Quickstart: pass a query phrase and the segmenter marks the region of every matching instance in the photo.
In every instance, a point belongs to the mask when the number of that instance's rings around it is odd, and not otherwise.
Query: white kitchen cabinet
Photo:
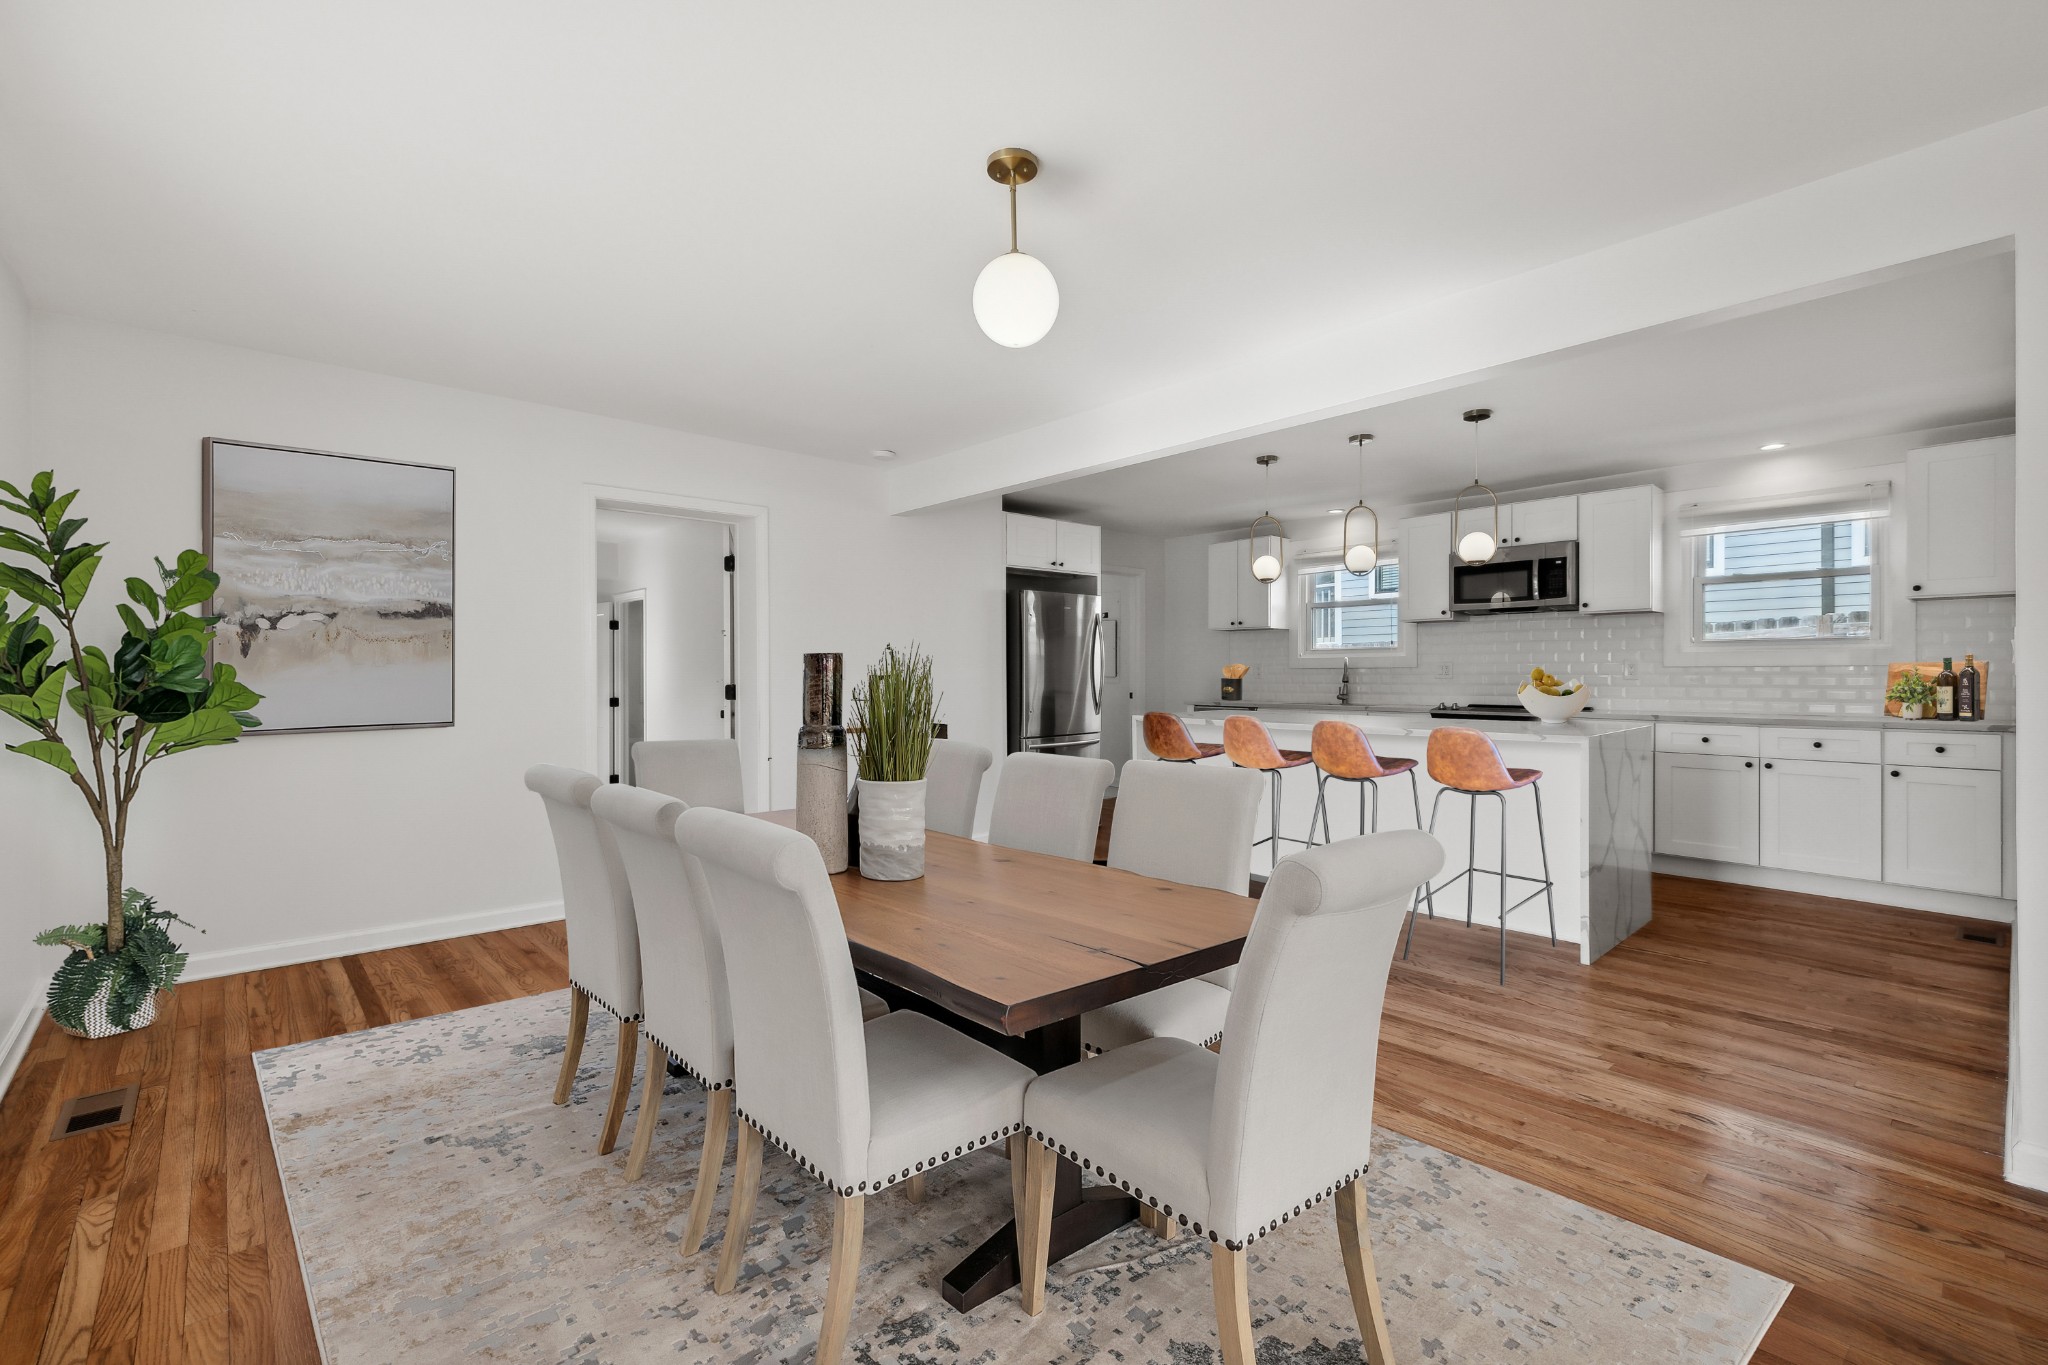
[[[1990,896],[2001,895],[2003,879],[2003,783],[2000,771],[1902,766],[1885,768],[1883,875],[1887,882]]]
[[[1090,575],[1099,574],[1101,567],[1101,527],[1058,520],[1055,524],[1055,567],[1065,572]]]
[[[1663,545],[1662,492],[1654,486],[1639,486],[1580,495],[1577,500],[1579,598],[1581,611],[1593,613],[1662,611]]]
[[[2015,437],[2004,436],[1915,450],[1908,453],[1904,495],[1904,528],[1910,595],[1931,598],[2012,594],[2016,590],[2014,509]]]
[[[1398,596],[1401,620],[1409,622],[1437,622],[1453,620],[1450,610],[1450,567],[1452,518],[1449,512],[1405,520],[1400,523],[1397,551],[1400,567]]]
[[[1665,854],[1752,865],[1759,861],[1759,801],[1758,760],[1731,754],[1662,752],[1656,758],[1655,801],[1655,851]]]
[[[1577,540],[1579,533],[1578,496],[1564,496],[1506,504],[1501,507],[1501,536],[1503,544],[1530,544]]]
[[[1284,572],[1274,584],[1261,584],[1250,575],[1249,540],[1237,540],[1212,544],[1209,548],[1208,575],[1208,625],[1216,630],[1278,629],[1286,626],[1285,592],[1291,576]]]
[[[1761,866],[1873,881],[1883,880],[1883,767],[1877,764],[1805,759],[1761,759],[1758,858]]]
[[[1011,567],[1080,574],[1098,574],[1101,566],[1101,528],[1019,513],[1005,513],[1007,564]]]

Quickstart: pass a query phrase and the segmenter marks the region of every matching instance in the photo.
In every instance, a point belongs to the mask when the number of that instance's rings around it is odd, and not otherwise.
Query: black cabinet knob
[[[1890,775],[1895,778],[1900,777],[1902,773],[1897,769],[1891,771]]]
[[[1934,751],[1938,754],[1945,753],[1947,748],[1943,745],[1937,745]]]
[[[1914,584],[1912,590],[1918,592],[1922,590],[1922,584]]]
[[[1754,768],[1754,761],[1745,761],[1745,768],[1747,769]]]
[[[1590,609],[1590,602],[1582,602],[1582,609]]]
[[[1774,765],[1768,762],[1766,762],[1764,766],[1766,770],[1773,769]]]
[[[1816,749],[1819,749],[1823,747],[1823,743],[1820,741],[1814,741],[1812,746]]]
[[[1700,740],[1704,744],[1710,742],[1710,737],[1703,735]]]

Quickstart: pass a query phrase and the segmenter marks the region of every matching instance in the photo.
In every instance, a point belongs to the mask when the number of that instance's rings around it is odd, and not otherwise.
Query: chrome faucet
[[[1352,689],[1348,655],[1343,660],[1343,666],[1337,690],[1336,700],[1339,705],[1349,705],[1352,697]]]

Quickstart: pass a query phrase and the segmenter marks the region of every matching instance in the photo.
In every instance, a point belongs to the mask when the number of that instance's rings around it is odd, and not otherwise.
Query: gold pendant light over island
[[[1251,522],[1248,550],[1250,572],[1257,582],[1269,584],[1277,580],[1282,572],[1284,555],[1284,526],[1268,510]],[[1263,454],[1256,457],[1256,462],[1266,473],[1267,502],[1270,509],[1270,467],[1279,460],[1278,454]],[[1272,528],[1262,533],[1262,524]]]
[[[1359,450],[1359,496],[1356,505],[1345,511],[1342,524],[1342,558],[1345,569],[1355,576],[1364,577],[1373,571],[1379,559],[1378,544],[1379,527],[1376,511],[1367,505],[1363,500],[1364,477],[1363,457],[1365,445],[1375,439],[1371,433],[1359,433],[1348,438]],[[1370,540],[1353,540],[1353,516],[1364,511],[1371,519]]]
[[[978,324],[990,339],[1010,348],[1028,347],[1045,337],[1056,319],[1059,306],[1058,287],[1048,268],[1036,258],[1018,250],[1016,188],[1034,179],[1040,167],[1036,155],[1022,148],[1003,148],[989,155],[986,172],[993,180],[1008,187],[1010,199],[1011,250],[988,263],[978,275],[973,292],[973,310]]]
[[[1474,478],[1472,484],[1461,490],[1454,505],[1453,537],[1458,557],[1469,566],[1484,563],[1493,557],[1498,547],[1499,537],[1499,505],[1497,495],[1478,479],[1478,424],[1492,417],[1492,409],[1476,408],[1463,412],[1463,420],[1473,425],[1474,440],[1473,453]],[[1485,493],[1492,502],[1492,527],[1490,532],[1476,527],[1468,531],[1463,528],[1463,499],[1476,490]]]

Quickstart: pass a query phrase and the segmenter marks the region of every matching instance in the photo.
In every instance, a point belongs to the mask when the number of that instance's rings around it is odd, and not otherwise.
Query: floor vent
[[[1963,941],[2001,947],[2005,941],[2002,932],[1966,928],[1959,931],[1958,938]]]
[[[132,1084],[118,1089],[69,1099],[59,1109],[51,1140],[56,1140],[129,1122],[132,1117],[137,1096],[137,1086]]]

